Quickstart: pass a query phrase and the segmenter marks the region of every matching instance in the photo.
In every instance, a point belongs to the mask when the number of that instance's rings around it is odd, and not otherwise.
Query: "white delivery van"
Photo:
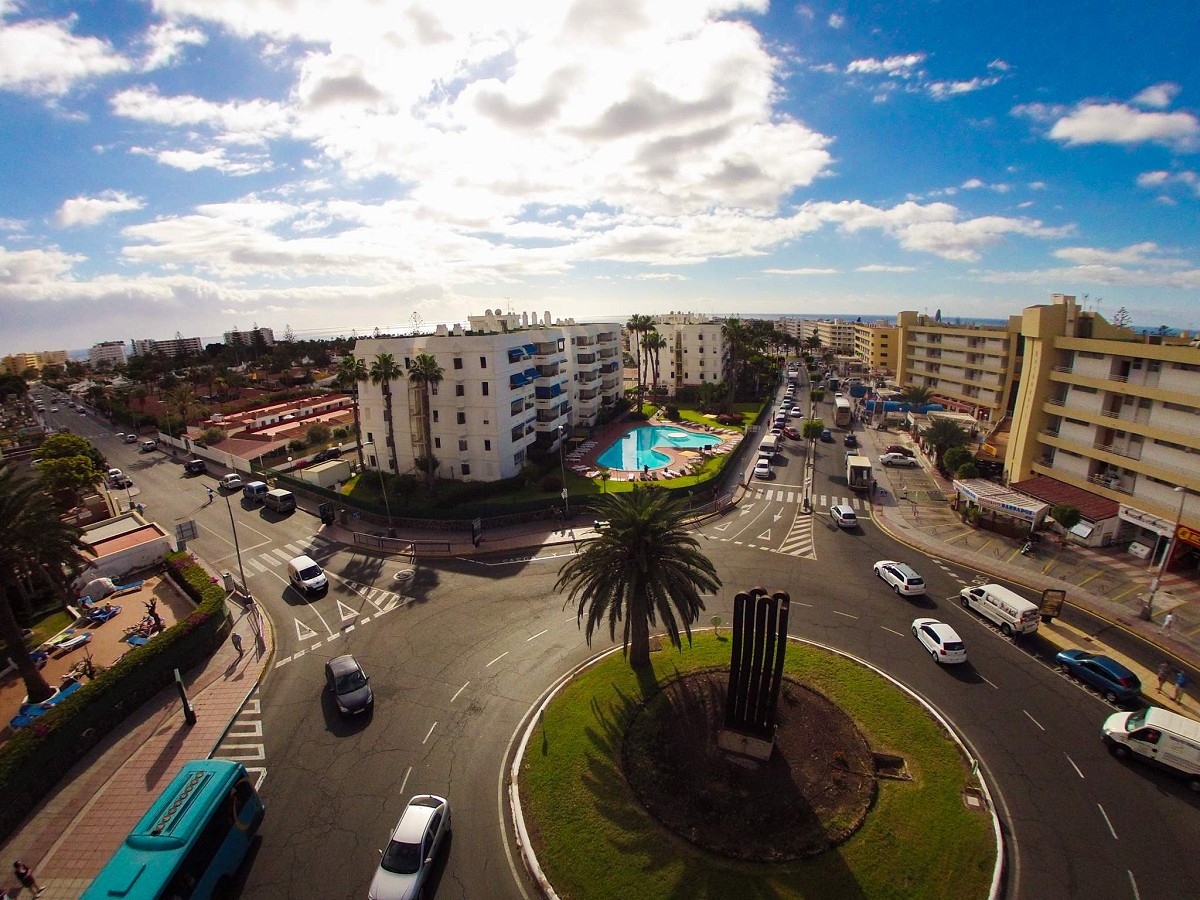
[[[773,460],[779,449],[781,436],[777,435],[768,434],[761,443],[758,452],[758,458],[769,461]]]
[[[966,588],[960,591],[960,598],[963,606],[974,610],[998,625],[1002,633],[1007,636],[1018,634],[1031,634],[1037,631],[1040,616],[1038,606],[1011,590],[998,584],[985,584]]]
[[[325,590],[328,586],[327,577],[320,566],[313,559],[306,555],[302,555],[289,561],[287,567],[289,581],[303,593],[317,593]]]
[[[266,492],[261,498],[266,507],[280,514],[292,512],[296,507],[296,501],[293,493],[284,489],[273,489]]]
[[[1151,763],[1167,769],[1186,778],[1192,790],[1200,792],[1200,723],[1181,715],[1156,707],[1151,707],[1131,713],[1116,713],[1107,718],[1102,727],[1103,738],[1113,755],[1123,760],[1138,756]]]

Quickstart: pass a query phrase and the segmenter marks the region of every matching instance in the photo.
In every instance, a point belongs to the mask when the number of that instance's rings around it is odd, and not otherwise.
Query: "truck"
[[[759,459],[773,460],[775,456],[779,451],[781,439],[780,435],[768,434],[763,440],[759,447],[758,454]]]
[[[846,479],[849,489],[857,491],[870,491],[872,484],[872,470],[869,458],[859,455],[847,455],[846,460]]]
[[[298,476],[305,481],[323,488],[330,488],[339,483],[344,483],[350,480],[352,474],[350,465],[346,460],[334,459],[301,469]]]
[[[1115,757],[1124,760],[1136,756],[1183,777],[1194,791],[1200,791],[1200,723],[1181,715],[1156,707],[1150,707],[1131,713],[1117,713],[1108,717],[1102,725],[1102,737]]]

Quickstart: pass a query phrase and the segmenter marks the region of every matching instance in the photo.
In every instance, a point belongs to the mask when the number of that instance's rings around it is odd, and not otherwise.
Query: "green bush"
[[[680,421],[681,417],[680,412],[678,407],[674,405],[669,405],[665,407],[665,414],[667,418],[673,421]]]

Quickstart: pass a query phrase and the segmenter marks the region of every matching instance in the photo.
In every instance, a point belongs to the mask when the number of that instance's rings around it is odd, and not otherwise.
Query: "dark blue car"
[[[824,429],[821,433],[821,440],[824,442],[832,442],[833,440],[832,432],[828,429]]]
[[[1063,673],[1095,688],[1110,703],[1128,703],[1138,698],[1141,692],[1141,683],[1136,674],[1119,662],[1106,656],[1096,655],[1083,650],[1065,650],[1057,653],[1056,660]]]

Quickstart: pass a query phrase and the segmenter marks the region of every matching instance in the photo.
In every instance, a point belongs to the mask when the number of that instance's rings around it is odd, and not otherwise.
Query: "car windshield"
[[[305,569],[301,570],[299,574],[302,579],[309,580],[319,577],[322,573],[320,567],[314,564],[314,565]]]
[[[336,693],[343,695],[353,692],[363,687],[367,684],[367,680],[361,669],[355,669],[341,674],[336,677],[335,686]]]
[[[384,870],[396,874],[414,874],[419,871],[421,859],[421,849],[420,844],[391,841],[384,853],[381,862],[381,866]]]

